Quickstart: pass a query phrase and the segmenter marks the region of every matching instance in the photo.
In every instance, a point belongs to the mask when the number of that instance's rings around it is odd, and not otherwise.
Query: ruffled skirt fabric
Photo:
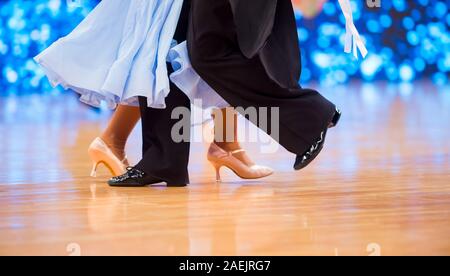
[[[42,66],[50,82],[54,86],[60,85],[66,89],[71,89],[80,94],[80,101],[98,108],[103,100],[109,108],[115,108],[117,104],[138,105],[137,96],[147,97],[149,107],[156,108],[166,108],[165,99],[170,92],[170,88],[166,62],[172,62],[175,72],[169,77],[191,100],[193,104],[205,109],[213,107],[224,107],[229,105],[196,74],[190,63],[185,42],[177,45],[173,38],[182,6],[183,0],[159,0],[155,1],[143,0],[103,0],[97,6],[68,36],[59,39],[35,58],[36,62]]]

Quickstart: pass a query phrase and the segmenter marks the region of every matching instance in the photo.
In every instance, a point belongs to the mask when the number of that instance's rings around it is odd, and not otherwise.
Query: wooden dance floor
[[[105,183],[109,173],[102,167],[96,179],[89,177],[91,164],[85,151],[93,138],[97,136],[107,123],[110,113],[97,111],[79,103],[74,94],[17,96],[0,99],[0,255],[281,255],[450,255],[450,91],[448,86],[438,87],[425,83],[395,85],[382,83],[368,84],[355,83],[349,86],[325,87],[319,89],[342,108],[344,116],[339,127],[330,131],[324,151],[310,167],[300,172],[292,172],[294,157],[282,148],[272,154],[260,152],[261,143],[245,143],[245,147],[258,163],[271,166],[277,171],[273,176],[259,181],[244,181],[223,169],[224,183],[215,183],[213,170],[205,158],[207,142],[193,143],[191,155],[191,185],[186,188],[168,188],[164,186],[141,188],[110,188]],[[137,126],[127,147],[131,161],[139,160],[141,143]]]

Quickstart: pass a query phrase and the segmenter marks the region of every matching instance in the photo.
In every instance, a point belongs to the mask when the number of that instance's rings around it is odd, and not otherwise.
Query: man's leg
[[[187,121],[187,127],[181,130],[186,133],[180,133],[185,137],[190,137],[190,102],[188,97],[178,89],[175,85],[171,84],[171,91],[169,95],[166,99],[166,109],[156,109],[147,107],[147,99],[143,97],[139,98],[141,112],[143,137],[143,159],[134,167],[121,176],[115,177],[108,181],[109,185],[119,187],[138,187],[165,182],[170,186],[186,186],[189,182],[188,165],[189,159],[190,143],[188,139],[177,143],[172,137],[172,128],[180,119],[171,119],[172,111],[176,108],[182,108],[186,111],[189,111],[189,118],[180,118]]]
[[[190,145],[189,141],[177,143],[171,137],[173,126],[180,120],[176,119],[171,119],[173,109],[180,107],[185,108],[190,110],[190,102],[186,95],[179,90],[175,85],[171,84],[171,91],[166,100],[166,109],[158,109],[148,108],[146,98],[139,98],[141,110],[143,138],[143,159],[134,167],[149,175],[167,183],[180,185],[189,183],[188,168],[189,155]],[[190,128],[182,130],[190,132]]]
[[[175,142],[172,137],[172,128],[180,120],[171,118],[173,110],[178,107],[184,108],[190,111],[190,102],[188,97],[172,83],[170,85],[170,92],[166,100],[166,109],[155,109],[147,107],[147,99],[142,97],[139,99],[142,122],[143,152],[143,159],[131,171],[120,177],[111,179],[108,183],[113,186],[145,186],[145,184],[153,184],[162,182],[166,182],[169,186],[183,186],[189,183],[188,166],[190,146],[189,141]],[[186,40],[187,31],[191,0],[184,0],[183,6],[177,28],[173,38],[179,42]],[[190,117],[182,119],[188,119],[189,125],[185,130],[184,136],[190,137]],[[172,73],[172,68],[168,64],[168,73]]]

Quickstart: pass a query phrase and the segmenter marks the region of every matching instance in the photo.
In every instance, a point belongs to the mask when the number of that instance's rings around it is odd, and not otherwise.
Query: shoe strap
[[[232,151],[229,153],[233,155],[236,154],[241,153],[246,151],[243,149],[237,149],[239,150]]]

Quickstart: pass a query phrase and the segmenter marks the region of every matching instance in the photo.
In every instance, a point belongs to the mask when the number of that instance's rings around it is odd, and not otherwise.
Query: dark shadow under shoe
[[[111,178],[108,182],[109,186],[114,187],[143,187],[151,185],[158,184],[164,182],[164,181],[148,175],[144,172],[132,167],[128,167],[126,173],[122,175],[115,177]],[[183,187],[187,184],[175,184],[171,183],[166,185],[169,187]]]

